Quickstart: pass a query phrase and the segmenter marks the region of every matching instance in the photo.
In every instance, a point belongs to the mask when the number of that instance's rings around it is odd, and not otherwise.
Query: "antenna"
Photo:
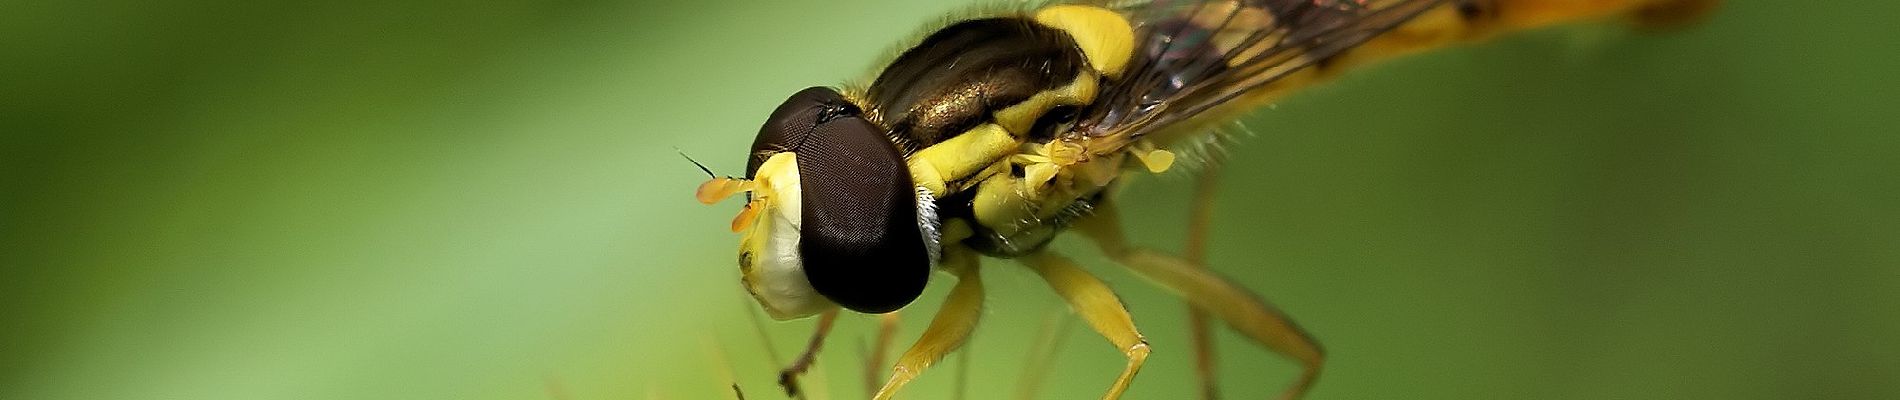
[[[696,166],[710,177],[716,179],[720,177],[717,174],[713,173],[710,169],[701,163],[693,159],[682,150],[675,146],[675,150],[684,158]]]

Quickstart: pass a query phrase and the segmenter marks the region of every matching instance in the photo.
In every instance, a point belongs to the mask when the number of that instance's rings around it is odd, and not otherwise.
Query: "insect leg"
[[[1212,219],[1213,202],[1221,164],[1218,155],[1209,155],[1196,180],[1189,218],[1186,243],[1182,251],[1182,258],[1190,264],[1204,268],[1207,238]],[[1188,311],[1191,343],[1196,356],[1196,371],[1202,385],[1202,400],[1212,400],[1219,398],[1216,372],[1215,345],[1209,325],[1207,312],[1190,304]]]
[[[803,398],[798,381],[798,377],[808,371],[816,360],[817,355],[837,318],[839,312],[836,308],[823,313],[817,323],[816,328],[803,353],[790,365],[782,369],[779,376],[779,383],[789,396]]]
[[[1049,370],[1049,366],[1066,338],[1068,329],[1073,320],[1058,312],[1049,312],[1038,331],[1037,340],[1033,342],[1027,353],[1027,361],[1023,365],[1022,373],[1019,379],[1015,397],[1020,400],[1029,400],[1034,398]]]
[[[880,383],[883,379],[881,369],[891,341],[895,335],[899,320],[899,312],[891,312],[879,316],[879,326],[876,338],[871,348],[867,353],[864,366],[865,392],[866,396],[874,396],[880,387]]]
[[[1318,344],[1286,316],[1246,289],[1185,259],[1127,244],[1111,199],[1098,204],[1095,216],[1079,222],[1075,228],[1094,240],[1105,254],[1147,279],[1180,295],[1192,305],[1225,322],[1239,333],[1277,353],[1294,359],[1302,364],[1304,371],[1295,384],[1280,395],[1282,399],[1299,399],[1314,383],[1323,364],[1323,352]]]
[[[1095,330],[1121,351],[1128,360],[1126,367],[1103,398],[1107,400],[1118,399],[1126,389],[1144,362],[1150,351],[1149,345],[1133,324],[1132,319],[1118,298],[1102,281],[1078,267],[1071,261],[1049,250],[1042,250],[1022,258],[1023,263],[1047,281],[1057,293],[1065,299],[1076,313]]]
[[[946,355],[962,346],[977,323],[982,306],[983,292],[976,256],[972,251],[960,249],[945,249],[942,267],[957,276],[958,280],[937,314],[918,340],[899,359],[890,377],[873,398],[877,400],[888,400],[902,387]]]

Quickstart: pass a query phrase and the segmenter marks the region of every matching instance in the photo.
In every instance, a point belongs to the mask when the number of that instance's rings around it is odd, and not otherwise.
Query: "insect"
[[[698,187],[697,198],[708,205],[743,193],[746,202],[730,226],[742,236],[737,262],[745,289],[776,320],[823,315],[828,323],[840,309],[872,314],[891,313],[913,302],[938,271],[957,280],[926,331],[899,359],[875,398],[886,399],[970,337],[983,303],[980,259],[1013,259],[1042,277],[1092,329],[1108,340],[1128,361],[1103,398],[1120,398],[1151,351],[1119,299],[1104,283],[1046,245],[1059,233],[1076,231],[1094,242],[1111,260],[1182,296],[1197,312],[1225,323],[1255,343],[1298,362],[1304,369],[1281,397],[1299,398],[1314,384],[1324,363],[1323,351],[1312,337],[1259,297],[1199,265],[1200,233],[1191,233],[1188,254],[1175,255],[1143,248],[1125,241],[1112,194],[1124,175],[1170,171],[1178,156],[1220,139],[1219,126],[1292,91],[1359,66],[1405,54],[1569,21],[1625,16],[1653,25],[1683,20],[1714,8],[1715,0],[1161,0],[1028,5],[955,21],[928,34],[864,82],[839,88],[815,87],[794,93],[769,115],[748,152],[744,178],[715,178]],[[1213,180],[1204,178],[1194,207],[1205,209]],[[1206,214],[1197,212],[1191,231],[1204,232]]]

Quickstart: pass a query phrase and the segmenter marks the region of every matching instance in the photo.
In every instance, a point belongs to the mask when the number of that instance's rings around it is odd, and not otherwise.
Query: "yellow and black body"
[[[775,319],[792,319],[842,309],[883,314],[911,304],[938,270],[959,277],[948,302],[878,395],[884,399],[923,368],[961,344],[976,320],[982,289],[976,266],[979,257],[1016,258],[1046,279],[1091,325],[1131,360],[1107,397],[1119,397],[1149,351],[1120,305],[1102,283],[1044,247],[1060,232],[1077,229],[1095,240],[1108,255],[1269,348],[1300,361],[1308,371],[1287,394],[1298,397],[1316,378],[1321,358],[1318,346],[1282,315],[1251,294],[1188,261],[1123,244],[1113,213],[1111,190],[1124,174],[1168,171],[1178,157],[1216,140],[1220,125],[1292,91],[1368,63],[1413,52],[1566,21],[1633,14],[1643,21],[1671,21],[1709,9],[1709,0],[1218,0],[1214,1],[1150,1],[1029,5],[949,22],[898,54],[865,83],[838,88],[814,87],[795,93],[771,114],[748,151],[745,177],[716,179],[700,187],[699,198],[708,204],[744,192],[748,201],[732,227],[743,236],[738,259],[745,286]]]

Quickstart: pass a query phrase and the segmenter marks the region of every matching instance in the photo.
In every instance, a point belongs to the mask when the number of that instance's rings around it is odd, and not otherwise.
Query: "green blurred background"
[[[0,19],[0,399],[724,399],[730,372],[753,398],[773,398],[773,358],[790,359],[812,321],[769,324],[770,355],[752,327],[733,261],[737,237],[724,229],[738,205],[698,206],[688,193],[705,177],[674,152],[681,148],[723,173],[735,173],[761,118],[791,91],[857,77],[891,45],[957,4],[917,2],[560,2],[4,2]],[[1870,399],[1900,396],[1900,135],[1896,135],[1900,26],[1873,17],[1900,12],[1896,2],[1735,1],[1706,24],[1660,36],[1604,25],[1540,32],[1389,64],[1298,96],[1247,120],[1257,133],[1231,148],[1211,264],[1273,300],[1321,338],[1332,358],[1314,399]],[[968,399],[1013,394],[1040,326],[1062,306],[1034,277],[1006,262],[991,262],[988,317],[971,347]],[[1058,243],[1119,289],[1156,347],[1130,398],[1189,398],[1194,384],[1181,304],[1068,239]],[[1043,398],[1096,398],[1120,367],[1121,357],[1079,324],[1065,331]],[[1128,210],[1138,240],[1168,249],[1180,245],[1187,178],[1141,179]],[[1222,374],[1229,399],[1264,398],[1295,376],[1293,365],[1222,332]],[[861,399],[858,359],[874,318],[845,316],[813,384],[832,399]],[[905,313],[899,347],[915,337],[947,288],[935,287]],[[913,384],[909,398],[951,398],[955,362]]]

